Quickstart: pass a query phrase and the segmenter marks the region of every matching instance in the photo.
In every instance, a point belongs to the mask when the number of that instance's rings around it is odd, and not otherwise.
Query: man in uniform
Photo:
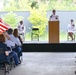
[[[20,25],[19,23],[18,28],[19,35],[22,35],[23,40],[25,40],[25,35],[24,37],[25,33],[25,28],[23,24],[23,21],[20,21]]]
[[[59,21],[59,18],[57,14],[56,16],[56,11],[54,10],[52,10],[52,14],[49,19],[49,21]]]

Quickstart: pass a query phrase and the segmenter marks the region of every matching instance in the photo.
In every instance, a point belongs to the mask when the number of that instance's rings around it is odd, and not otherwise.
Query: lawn
[[[60,32],[60,41],[67,41],[67,33],[63,32]],[[48,41],[48,33],[45,33],[45,35],[39,37],[39,41]],[[31,34],[29,33],[28,32],[25,36],[25,41],[31,41]]]

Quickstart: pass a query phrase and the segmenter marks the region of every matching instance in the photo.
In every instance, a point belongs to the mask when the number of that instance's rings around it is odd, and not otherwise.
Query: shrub
[[[18,16],[16,13],[10,12],[4,15],[2,15],[2,17],[3,21],[10,25],[13,29],[14,28],[17,26],[19,21],[23,19],[23,17],[22,16]]]
[[[33,10],[30,11],[30,17],[29,15],[28,19],[32,25],[33,28],[39,28],[39,31],[40,35],[39,33],[40,36],[44,34],[46,30],[47,20],[46,16],[46,12],[45,11],[33,9]]]

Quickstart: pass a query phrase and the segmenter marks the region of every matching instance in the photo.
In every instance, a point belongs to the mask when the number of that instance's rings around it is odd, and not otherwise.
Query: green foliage
[[[42,8],[40,7],[42,3],[42,6],[48,5],[46,6],[47,10],[57,9],[55,10],[76,10],[76,0],[3,0],[4,10],[5,11],[27,11],[31,9],[31,6],[33,8],[34,6],[37,10],[39,7]],[[2,10],[3,10],[3,9],[2,8]],[[1,10],[0,9],[0,11],[1,11]]]
[[[28,0],[20,0],[18,1],[19,9],[19,10],[24,11],[30,9],[30,2],[29,4]]]
[[[19,16],[15,13],[12,12],[8,13],[4,15],[2,15],[2,17],[3,21],[7,23],[8,24],[13,28],[17,27],[19,21],[23,19],[23,17],[21,16]]]
[[[4,6],[4,11],[17,11],[19,7],[18,5],[18,1],[17,0],[13,0],[9,1],[11,0],[7,1],[5,0],[4,4],[3,2]],[[5,4],[5,2],[6,2],[6,3]]]
[[[76,8],[76,0],[50,0],[48,6],[48,11],[50,8],[50,10],[54,9],[59,10],[75,10]]]
[[[31,9],[30,15],[28,19],[32,25],[33,29],[35,26],[35,28],[39,28],[40,34],[41,35],[43,35],[44,34],[46,30],[47,20],[46,16],[46,12],[44,11],[33,9],[32,11]]]
[[[32,1],[31,7],[32,9],[35,8],[33,7],[38,8],[38,4],[35,0],[33,3]]]

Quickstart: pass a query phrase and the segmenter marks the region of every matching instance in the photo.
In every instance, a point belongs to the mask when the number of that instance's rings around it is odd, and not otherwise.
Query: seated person
[[[20,51],[18,52],[20,52],[19,57],[19,59],[21,55],[22,57],[22,47],[21,38],[21,36],[19,40],[19,38],[20,34],[19,36],[18,29],[16,27],[13,32],[13,34],[15,38],[17,41],[17,45]]]
[[[19,22],[19,24],[17,28],[20,36],[21,34],[24,42],[25,38],[25,36],[24,38],[25,32],[25,27],[22,20]]]
[[[4,56],[3,54],[1,55],[0,56],[0,62],[4,60],[6,60],[7,63],[10,64],[10,61],[9,52],[7,48],[7,45],[3,43],[6,41],[5,35],[4,37],[4,34],[0,34],[0,49],[4,50],[5,52]]]
[[[19,40],[13,35],[13,29],[10,28],[10,30],[9,28],[7,32],[9,36],[11,41],[15,44],[15,48],[11,49],[16,52],[17,52],[19,60],[20,60],[20,55],[21,57],[22,55],[22,50],[20,46],[21,46],[21,44]],[[20,62],[21,62],[22,61],[20,61]]]
[[[68,34],[71,38],[71,40],[74,40],[73,35],[75,32],[75,26],[73,18],[72,20],[71,18],[70,23],[68,26]]]
[[[16,46],[15,45],[10,39],[9,34],[8,36],[7,32],[4,32],[4,34],[6,38],[5,44],[6,44],[9,51],[9,55],[11,59],[11,57],[14,58],[15,64],[16,65],[18,65],[19,64],[18,57],[17,53],[13,51],[12,52],[12,47]]]

